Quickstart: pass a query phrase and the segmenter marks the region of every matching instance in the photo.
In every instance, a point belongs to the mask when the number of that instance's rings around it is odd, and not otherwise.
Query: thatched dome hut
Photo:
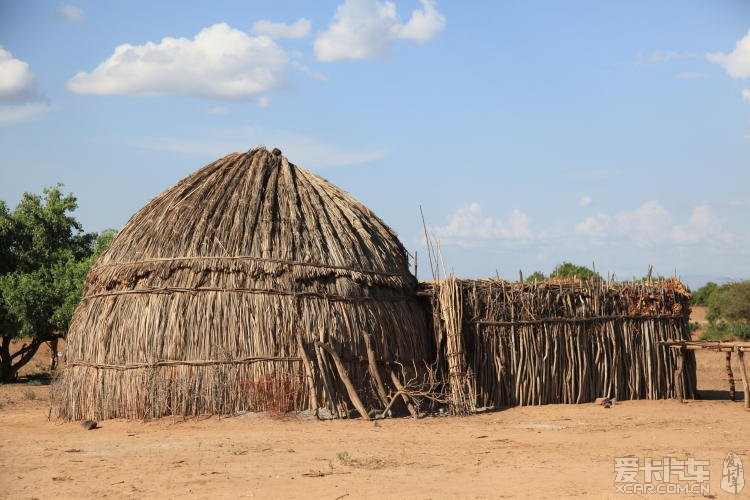
[[[377,399],[374,373],[368,370],[367,339],[379,367],[410,365],[433,357],[423,311],[416,301],[416,280],[409,272],[406,252],[392,230],[350,195],[316,175],[292,164],[277,150],[257,148],[245,153],[233,153],[204,167],[154,198],[130,219],[88,275],[82,299],[68,330],[67,365],[53,392],[55,414],[64,419],[142,418],[169,415],[226,414],[245,410],[296,409],[328,405],[335,411],[349,404],[330,359],[320,358],[314,342],[323,339],[336,350],[362,400]]]

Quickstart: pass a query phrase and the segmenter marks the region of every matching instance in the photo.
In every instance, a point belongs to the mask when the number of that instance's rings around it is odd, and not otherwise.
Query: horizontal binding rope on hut
[[[672,375],[676,365],[675,355],[661,341],[689,339],[689,294],[677,280],[617,283],[570,281],[563,282],[515,283],[492,279],[480,280],[463,280],[447,279],[424,284],[423,291],[431,299],[437,339],[446,338],[446,333],[455,327],[444,322],[443,318],[461,317],[462,350],[460,354],[475,394],[477,407],[499,407],[519,405],[588,402],[600,397],[613,397],[618,399],[671,398],[677,393]],[[686,395],[695,393],[695,359],[688,354],[679,384]],[[445,300],[443,288],[458,287],[460,299]]]
[[[339,295],[316,292],[298,292],[257,288],[226,288],[204,287],[189,288],[169,287],[161,288],[148,288],[107,292],[83,296],[81,300],[88,300],[96,298],[107,297],[122,295],[145,294],[195,293],[202,292],[219,292],[272,295],[280,295],[296,297],[305,297],[322,299],[331,301],[350,302],[373,301],[391,302],[398,301],[412,301],[414,298],[410,296],[401,295],[377,297],[379,296],[355,296],[351,297]]]

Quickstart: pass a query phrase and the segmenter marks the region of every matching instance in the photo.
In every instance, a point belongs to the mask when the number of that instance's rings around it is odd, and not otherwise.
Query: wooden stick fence
[[[675,353],[664,345],[664,341],[689,339],[689,296],[680,283],[674,280],[625,283],[583,282],[577,280],[535,283],[512,283],[496,279],[462,280],[450,278],[425,284],[423,293],[431,298],[437,339],[445,338],[447,346],[447,366],[450,376],[450,400],[454,414],[471,412],[473,407],[496,407],[558,403],[583,403],[601,397],[621,399],[655,399],[673,397],[678,391],[691,396],[695,393],[695,360],[689,352],[683,358],[683,370],[676,381],[673,376],[677,361]],[[459,388],[454,381],[463,378],[468,386]],[[471,394],[474,400],[466,402],[466,394]]]

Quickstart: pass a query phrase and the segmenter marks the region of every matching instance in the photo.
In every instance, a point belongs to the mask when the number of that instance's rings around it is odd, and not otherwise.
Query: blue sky
[[[281,149],[290,160],[323,176],[353,194],[395,229],[408,249],[425,257],[419,204],[441,246],[446,266],[463,276],[517,276],[517,270],[546,272],[565,259],[625,278],[643,274],[650,263],[658,274],[678,274],[695,286],[708,279],[750,279],[750,3],[745,1],[481,2],[344,0],[313,2],[33,2],[0,0],[0,198],[14,206],[21,194],[61,182],[80,199],[77,215],[88,231],[120,226],[152,197],[215,158],[260,144]]]

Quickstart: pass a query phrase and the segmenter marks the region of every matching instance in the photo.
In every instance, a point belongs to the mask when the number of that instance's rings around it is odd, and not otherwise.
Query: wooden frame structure
[[[745,409],[750,410],[750,384],[748,381],[748,376],[747,367],[745,363],[744,354],[750,351],[750,343],[736,342],[700,341],[667,341],[662,343],[668,346],[677,352],[677,365],[674,376],[675,380],[681,379],[685,361],[685,357],[688,351],[701,350],[708,350],[726,353],[726,365],[731,399],[735,401],[735,381],[731,366],[731,357],[732,353],[736,353],[738,357],[742,378],[744,393],[744,403]],[[675,397],[683,402],[685,398],[678,384],[677,387],[678,391]]]

